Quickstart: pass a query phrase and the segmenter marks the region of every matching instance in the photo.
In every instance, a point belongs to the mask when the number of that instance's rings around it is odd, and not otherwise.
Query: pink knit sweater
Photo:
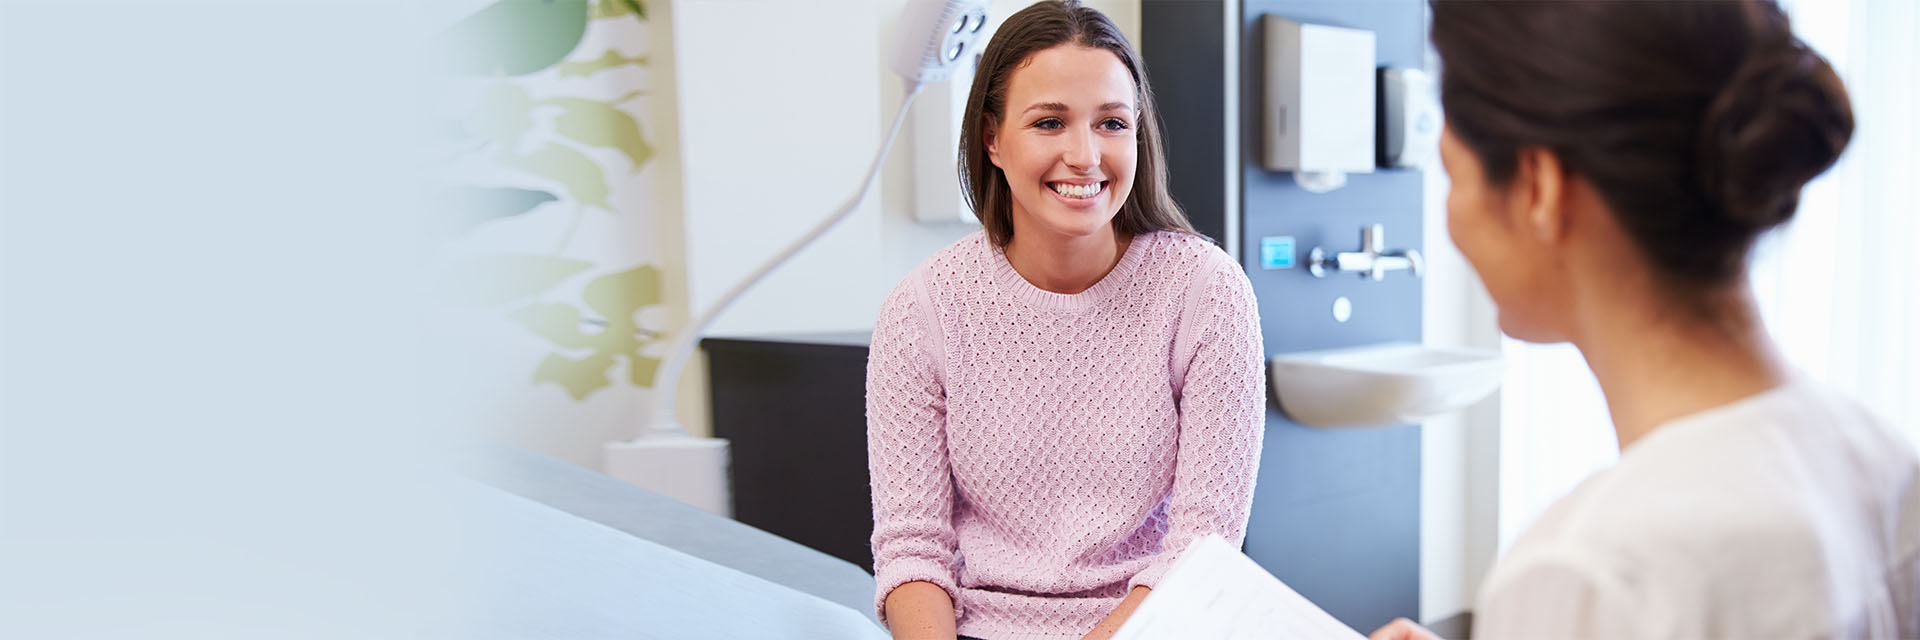
[[[1154,585],[1189,542],[1215,532],[1237,545],[1244,537],[1262,438],[1264,413],[1263,354],[1255,301],[1244,273],[1228,256],[1201,238],[1164,231],[1138,236],[1110,274],[1082,294],[1044,292],[1023,279],[981,232],[976,232],[936,254],[897,285],[884,303],[872,341],[867,387],[869,457],[875,520],[873,539],[879,613],[889,592],[908,581],[926,581],[943,587],[955,603],[960,634],[996,640],[1081,637],[1112,610],[1134,585]]]

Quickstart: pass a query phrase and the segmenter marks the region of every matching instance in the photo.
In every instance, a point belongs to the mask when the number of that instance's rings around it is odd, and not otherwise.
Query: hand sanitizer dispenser
[[[1382,68],[1379,72],[1379,97],[1382,118],[1379,165],[1383,167],[1419,169],[1431,166],[1437,158],[1437,149],[1442,127],[1442,116],[1434,80],[1420,69],[1394,69]]]
[[[1375,117],[1375,37],[1372,31],[1302,23],[1269,14],[1262,19],[1265,40],[1264,143],[1261,157],[1265,169],[1295,172],[1295,180],[1310,191],[1327,191],[1344,184],[1346,173],[1371,173],[1376,164]]]

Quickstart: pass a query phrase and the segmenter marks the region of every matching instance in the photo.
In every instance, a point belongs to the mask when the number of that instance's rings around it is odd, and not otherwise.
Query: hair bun
[[[1792,218],[1803,184],[1832,166],[1850,139],[1854,123],[1849,101],[1841,81],[1826,60],[1795,39],[1775,53],[1749,56],[1709,104],[1702,127],[1697,166],[1702,190],[1726,220],[1746,228],[1764,230]]]

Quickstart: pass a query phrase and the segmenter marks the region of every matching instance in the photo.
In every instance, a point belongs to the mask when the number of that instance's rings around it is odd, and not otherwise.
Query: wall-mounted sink
[[[1296,422],[1313,427],[1367,427],[1415,423],[1465,408],[1498,388],[1506,367],[1498,351],[1440,348],[1404,343],[1388,343],[1349,348],[1281,354],[1271,358],[1271,384],[1283,413]]]

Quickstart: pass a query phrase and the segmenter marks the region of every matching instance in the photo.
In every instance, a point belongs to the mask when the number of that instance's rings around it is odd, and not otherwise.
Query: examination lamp
[[[717,513],[729,512],[724,489],[725,439],[690,437],[675,417],[677,383],[698,340],[735,301],[769,274],[844,219],[864,201],[915,97],[925,85],[947,80],[958,65],[971,60],[982,36],[990,0],[911,0],[906,8],[892,54],[891,68],[906,80],[906,92],[862,182],[845,204],[731,288],[673,339],[656,374],[655,407],[646,430],[636,439],[608,443],[605,448],[607,473]]]

